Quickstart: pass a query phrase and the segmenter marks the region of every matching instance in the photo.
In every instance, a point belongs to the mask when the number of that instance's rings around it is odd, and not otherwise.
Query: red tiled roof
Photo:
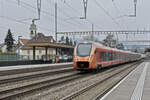
[[[31,39],[22,39],[21,37],[20,41],[24,44],[23,45],[27,44],[27,42]]]
[[[56,42],[53,38],[52,36],[45,36],[44,34],[40,33],[37,34],[37,35],[30,40],[29,41],[26,45],[26,46],[30,46],[34,47],[32,46],[41,47],[45,47],[58,48],[74,48],[74,46],[67,45],[56,43]]]
[[[52,36],[45,36],[44,34],[40,33],[39,33],[29,41],[29,43],[33,42],[36,43],[40,43],[38,42],[43,43],[44,42],[45,43],[46,42],[51,43],[55,43],[56,42],[53,38]]]

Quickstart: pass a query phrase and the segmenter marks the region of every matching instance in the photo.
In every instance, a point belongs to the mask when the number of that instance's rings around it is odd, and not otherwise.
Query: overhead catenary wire
[[[41,0],[37,0],[37,8],[38,14],[38,18],[34,18],[32,21],[34,24],[34,21],[40,20],[41,12]]]
[[[71,16],[58,6],[57,7],[60,12],[60,13],[64,14],[67,18],[66,21],[68,19],[72,20],[71,19],[76,21],[74,22],[77,23],[79,25],[83,24],[81,23],[77,21],[76,22],[77,18],[76,16],[76,20],[75,17],[73,17]],[[52,3],[48,0],[46,1],[49,3]],[[54,3],[53,2],[53,4],[54,4]],[[64,20],[65,20],[65,19],[64,18]],[[85,25],[84,24],[84,26],[85,26]]]
[[[18,20],[17,20],[14,18],[6,16],[0,16],[0,18],[1,18],[12,21],[18,23],[26,25],[30,25],[30,23],[25,22]],[[44,27],[42,27],[38,25],[37,24],[38,27],[46,31],[53,31]]]
[[[124,16],[121,12],[120,7],[117,6],[114,0],[112,0],[113,5],[117,12],[121,14],[119,16],[115,18],[116,20],[122,17],[128,16],[124,14]],[[124,24],[124,25],[126,28],[127,29],[128,29],[127,25]]]
[[[114,7],[116,10],[117,13],[118,11],[117,15],[119,12],[121,16],[121,12],[119,7],[118,9],[118,7],[114,1],[112,1],[112,3]]]
[[[36,7],[32,6],[32,5],[27,3],[23,1],[19,1],[21,2],[21,6],[24,7],[26,7],[26,10],[27,8],[30,12],[32,10],[32,12],[36,12],[32,9],[37,9]],[[61,18],[62,17],[58,17],[58,20],[62,21],[60,22],[64,22],[70,24],[71,24],[71,25],[67,25],[60,23],[64,26],[66,26],[72,28],[76,28],[72,26],[70,26],[73,25],[76,26],[77,30],[79,27],[77,24],[73,23],[70,22],[66,20]],[[55,15],[48,12],[44,10],[42,10],[41,13],[46,15],[49,16],[54,17]],[[11,0],[13,1],[15,0]],[[23,6],[23,5],[24,5],[25,6]]]
[[[60,17],[58,17],[58,21],[59,20],[66,23],[73,25],[79,28],[79,26],[77,24],[69,22],[70,21],[67,21],[64,19]],[[20,1],[20,3],[25,5],[33,9],[38,9],[32,5],[27,3],[23,1]],[[55,17],[55,15],[48,12],[49,11],[43,10],[40,12],[42,13],[49,16],[54,17]],[[13,0],[13,1],[14,1],[15,0]],[[68,24],[68,26],[69,26],[69,25]]]
[[[106,11],[105,8],[103,8],[99,2],[96,1],[98,0],[94,0],[95,4],[101,9],[102,9],[107,16],[117,25],[117,27],[121,28],[120,24],[117,22],[116,21],[109,13],[109,12]],[[117,40],[118,42],[119,39],[118,34],[116,32]]]
[[[70,8],[78,14],[80,14],[80,12],[76,9],[74,8],[69,4],[65,1],[64,4]],[[84,20],[91,24],[95,24],[93,25],[99,29],[101,29],[103,28],[98,25],[94,23],[90,20],[87,18]]]
[[[95,4],[101,9],[102,9],[105,14],[117,25],[117,27],[121,28],[120,24],[108,13],[110,12],[107,12],[103,6],[98,2],[96,1],[98,0],[94,0]]]
[[[22,4],[21,7],[25,8],[26,9],[31,12],[37,12],[34,10],[32,10],[34,9],[28,6],[26,6]],[[23,21],[21,22],[31,20],[34,18],[23,18],[25,19],[21,19],[17,21]],[[63,26],[67,26],[68,27],[73,28],[73,27],[65,25],[66,24],[62,24]],[[13,3],[15,3],[14,1]],[[48,14],[47,13],[47,15],[48,15]]]

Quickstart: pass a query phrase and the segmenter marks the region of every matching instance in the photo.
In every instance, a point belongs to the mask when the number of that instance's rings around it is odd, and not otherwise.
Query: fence
[[[33,56],[20,55],[14,54],[2,54],[4,55],[0,55],[0,61],[20,61],[33,60]],[[40,58],[39,57],[35,57],[38,58],[35,60],[40,60]]]
[[[24,61],[33,60],[33,56],[24,55],[10,54],[4,54],[0,55],[0,61]],[[44,55],[40,55],[42,56],[37,55],[35,58],[35,60],[40,60],[47,61],[45,60],[49,61],[56,60],[56,56],[59,56],[59,60],[62,61],[65,59],[63,56],[59,55],[47,55],[47,57]],[[67,60],[68,59],[70,61],[72,61],[73,57],[72,56],[68,56]]]
[[[15,61],[19,59],[17,58],[19,58],[17,54],[4,54],[0,55],[0,61]]]

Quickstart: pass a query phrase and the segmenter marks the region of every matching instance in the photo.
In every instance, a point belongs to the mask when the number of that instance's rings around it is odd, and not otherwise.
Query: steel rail
[[[41,71],[28,73],[26,75],[20,74],[16,74],[15,76],[17,77],[10,77],[9,79],[9,77],[5,79],[4,77],[4,79],[0,79],[0,86],[3,84],[12,83],[16,82],[30,79],[30,80],[34,78],[46,77],[46,76],[58,74],[71,72],[76,71],[72,68],[66,68],[68,69],[64,69],[52,71],[52,70],[45,71],[39,72]]]
[[[113,74],[113,75],[108,76],[108,77],[93,84],[87,87],[85,87],[85,88],[80,90],[65,97],[60,100],[71,100],[79,96],[93,88],[100,84],[101,84],[106,81],[114,77],[120,73],[125,71],[129,69],[131,67],[139,64],[140,63],[142,62],[136,62],[138,63],[134,63],[134,64],[127,67],[118,72]],[[130,73],[132,71],[131,69]],[[107,91],[103,92],[105,93]],[[135,68],[136,68],[136,67],[135,66]],[[113,71],[112,70],[112,72],[113,72]],[[112,88],[112,87],[111,86],[111,88]],[[96,98],[96,100],[97,100],[97,99]],[[103,94],[103,95],[104,95],[104,94]]]
[[[25,73],[34,72],[46,70],[50,70],[64,68],[72,67],[74,65],[72,64],[67,64],[69,65],[65,64],[67,65],[60,65],[52,66],[48,66],[48,65],[43,67],[42,65],[39,67],[32,68],[34,67],[28,68],[17,69],[9,70],[0,70],[0,76],[4,76],[9,75],[18,74],[22,73],[20,74]],[[32,66],[32,65],[31,64],[31,66]],[[10,67],[11,69],[11,66]],[[18,67],[19,67],[19,66],[18,65]]]
[[[22,86],[9,89],[8,90],[0,91],[0,99],[9,99],[20,96],[24,94],[30,94],[36,91],[40,91],[45,89],[50,88],[64,84],[69,82],[72,81],[82,78],[90,76],[92,74],[87,73],[86,76],[84,73],[84,75],[77,73],[70,75],[57,78],[44,81],[35,83],[30,83],[32,84]],[[116,67],[112,69],[109,71],[111,72],[117,69],[117,67]],[[105,70],[102,71],[102,72],[104,71],[105,74]]]
[[[35,91],[41,90],[43,89],[50,88],[54,86],[57,86],[61,84],[64,84],[71,81],[81,78],[87,77],[91,75],[92,74],[87,73],[81,74],[83,73],[79,74],[81,73],[77,74],[75,74],[62,77],[50,80],[40,82],[28,85],[23,86],[10,89],[2,91],[0,91],[0,100],[3,99],[8,99],[18,96],[22,94],[26,94],[27,93],[29,94]],[[115,70],[115,68],[113,69],[109,68],[111,69],[107,71],[109,72],[110,70],[110,72]],[[106,69],[100,71],[102,72],[106,73],[104,72],[108,70]]]
[[[13,97],[18,96],[25,93],[30,93],[28,92],[32,93],[34,91],[40,90],[45,88],[50,87],[61,84],[66,82],[70,82],[69,81],[77,79],[81,77],[81,75],[79,74],[73,74],[71,75],[66,76],[62,77],[61,77],[54,79],[47,80],[45,81],[39,82],[32,84],[23,86],[10,89],[2,91],[0,91],[0,100],[3,99],[11,99]]]
[[[101,98],[107,93],[115,86],[122,80],[129,74],[136,69],[139,64],[138,63],[134,65],[132,69],[131,67],[131,71],[130,69],[129,72],[116,82],[116,83],[109,87],[104,91],[94,98],[94,100],[100,100],[100,98]],[[129,69],[125,69],[124,71],[128,70]]]

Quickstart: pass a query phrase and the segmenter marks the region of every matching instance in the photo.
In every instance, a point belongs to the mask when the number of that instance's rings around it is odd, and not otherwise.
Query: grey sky
[[[83,7],[82,0],[66,0],[64,1],[67,3],[62,2],[65,0],[58,0],[58,31],[80,31],[91,30],[91,23],[93,23],[95,27],[95,30],[127,30],[144,29],[144,28],[148,29],[150,22],[149,24],[150,13],[148,12],[150,8],[150,0],[136,0],[138,1],[137,8],[137,17],[135,18],[124,17],[118,18],[120,16],[134,14],[133,9],[134,11],[133,4],[133,0],[114,0],[114,4],[111,0],[88,0],[88,7],[87,18],[88,20],[79,19],[79,17],[82,17],[83,13]],[[21,35],[25,38],[29,38],[29,27],[31,22],[31,18],[36,18],[37,16],[36,4],[36,0],[20,0],[20,5],[17,4],[17,0],[0,0],[0,43],[2,43],[6,35],[8,29],[9,27],[12,31],[15,38],[19,35]],[[42,5],[41,20],[36,22],[36,23],[38,27],[38,32],[42,32],[46,35],[54,35],[54,2],[57,0],[46,0],[42,0]],[[119,26],[115,24],[115,23],[112,19],[113,17],[118,24],[119,22]],[[101,8],[97,5],[95,1],[96,1],[103,7]],[[141,36],[139,36],[144,39],[146,38]],[[28,19],[29,20],[24,20],[24,19]],[[109,13],[109,15],[107,14],[105,13]]]

